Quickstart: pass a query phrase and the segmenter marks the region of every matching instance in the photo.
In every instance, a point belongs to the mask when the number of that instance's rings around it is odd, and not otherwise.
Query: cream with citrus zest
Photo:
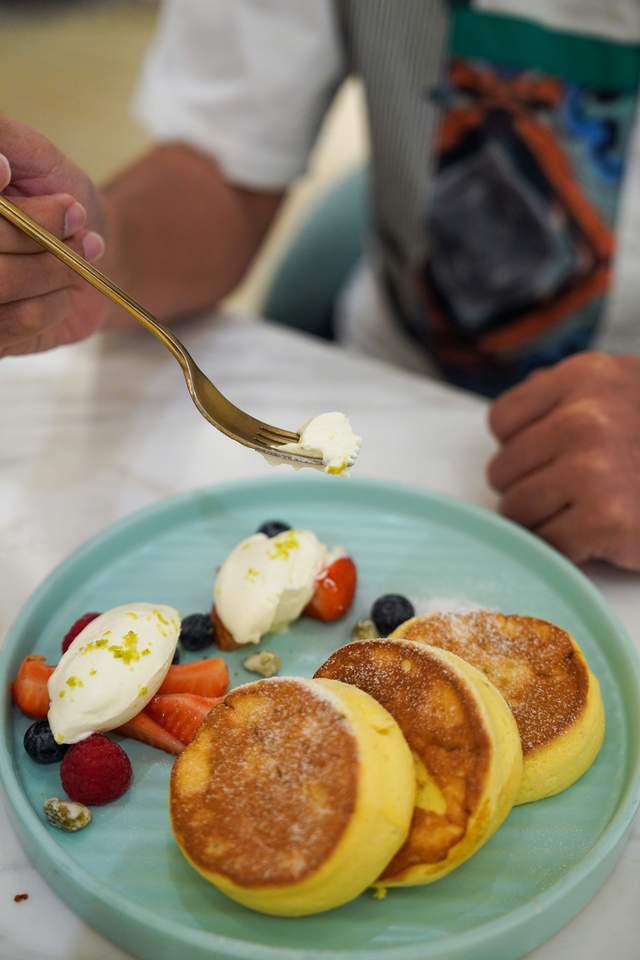
[[[271,539],[261,532],[250,536],[237,545],[220,568],[214,585],[214,601],[217,614],[238,645],[257,643],[264,634],[283,630],[293,621],[299,617],[313,595],[316,578],[336,557],[345,553],[341,550],[329,552],[312,531],[304,530],[286,530]]]
[[[347,475],[354,463],[361,449],[362,441],[354,432],[346,416],[340,412],[329,412],[317,416],[306,422],[299,430],[300,441],[282,445],[278,449],[286,452],[321,457],[323,471],[333,475]],[[275,456],[270,456],[266,459],[273,464],[283,463]],[[291,464],[297,469],[297,464]]]
[[[114,729],[125,723],[142,710],[158,690],[172,662],[180,630],[180,615],[175,609],[167,606],[147,603],[134,603],[111,609],[90,622],[73,641],[60,660],[48,683],[50,702],[48,718],[55,740],[60,743],[75,743],[95,732],[102,732]]]

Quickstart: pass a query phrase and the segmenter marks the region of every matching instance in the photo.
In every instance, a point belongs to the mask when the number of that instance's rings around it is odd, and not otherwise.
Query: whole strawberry
[[[64,637],[62,643],[62,653],[64,654],[74,639],[86,626],[100,615],[98,612],[90,612],[84,614],[76,620]]]
[[[60,772],[63,787],[70,799],[89,806],[106,804],[116,799],[126,792],[130,784],[132,773],[131,763],[126,753],[118,744],[101,734],[92,734],[88,738],[70,746],[63,759]]]

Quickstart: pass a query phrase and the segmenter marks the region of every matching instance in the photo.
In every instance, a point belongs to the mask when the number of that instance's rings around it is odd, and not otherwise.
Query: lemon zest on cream
[[[291,551],[300,548],[300,542],[294,531],[290,531],[285,535],[276,536],[273,541],[273,549],[268,555],[269,559],[281,559],[288,560]]]

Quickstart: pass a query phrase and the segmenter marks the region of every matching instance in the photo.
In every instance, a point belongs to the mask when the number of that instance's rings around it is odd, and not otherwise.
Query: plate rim
[[[236,939],[209,931],[195,929],[152,913],[148,908],[133,904],[66,854],[30,803],[21,785],[10,750],[12,706],[7,692],[4,709],[0,711],[0,781],[4,787],[12,823],[29,858],[34,846],[51,858],[46,870],[33,864],[74,912],[74,901],[54,885],[49,876],[60,872],[72,887],[72,882],[147,932],[165,935],[170,941],[180,937],[182,945],[208,951],[210,955],[245,960],[363,960],[369,956],[377,960],[423,960],[427,956],[436,960],[498,942],[515,932],[532,916],[532,900],[506,914],[465,931],[431,940],[375,949],[371,945],[343,950],[320,950],[285,946],[274,947],[252,941]],[[32,612],[55,584],[92,553],[122,535],[128,529],[168,511],[180,515],[189,505],[212,495],[227,500],[268,488],[286,499],[287,487],[326,492],[327,478],[266,478],[262,477],[196,487],[158,500],[121,517],[78,546],[48,573],[26,600],[6,634],[0,653],[0,681],[5,691],[9,689],[12,653]],[[479,524],[493,526],[560,570],[579,591],[586,591],[601,617],[610,624],[616,644],[625,655],[636,687],[640,695],[640,654],[621,621],[589,579],[564,557],[526,530],[486,508],[417,486],[371,478],[349,478],[345,489],[364,488],[379,494],[409,497],[467,517]],[[609,861],[612,869],[640,804],[640,751],[638,747],[616,811],[586,855],[549,888],[535,898],[535,915],[541,922],[543,914],[573,894]],[[543,942],[570,919],[565,917],[537,943]],[[581,906],[599,889],[609,869]],[[110,935],[91,921],[90,926]]]

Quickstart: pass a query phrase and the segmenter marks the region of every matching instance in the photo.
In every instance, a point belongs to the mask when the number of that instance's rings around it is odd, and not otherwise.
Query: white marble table
[[[272,474],[260,457],[219,435],[194,410],[174,361],[147,333],[138,330],[131,334],[102,338],[40,356],[0,361],[0,638],[36,585],[74,548],[125,514],[174,493],[214,482]],[[336,349],[272,327],[240,321],[210,322],[182,326],[181,333],[203,366],[234,401],[272,423],[294,427],[310,415],[329,409],[344,409],[366,439],[357,474],[418,484],[491,508],[494,500],[484,481],[484,466],[493,446],[485,428],[485,405],[475,398],[344,354]],[[26,858],[0,806],[0,958],[8,960],[125,960],[126,955],[81,922],[49,888]],[[637,895],[640,872],[640,832],[637,824],[621,860],[605,886],[585,910],[549,942],[529,956],[538,960],[598,960],[605,955],[628,960],[640,957],[640,916]],[[640,578],[601,568],[587,571],[633,636],[640,618]],[[13,895],[27,891],[29,899],[15,904]]]

